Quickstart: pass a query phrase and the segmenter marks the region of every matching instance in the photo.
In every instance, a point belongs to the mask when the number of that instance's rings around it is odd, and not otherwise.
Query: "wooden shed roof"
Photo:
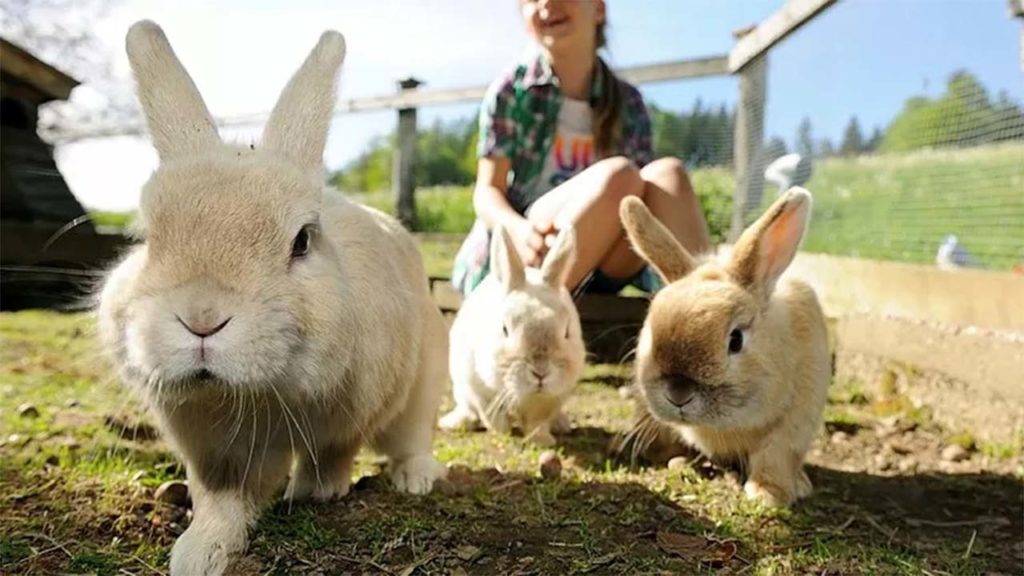
[[[33,100],[38,104],[53,100],[63,100],[68,98],[72,89],[78,85],[79,81],[41,60],[26,50],[0,37],[0,70],[5,90],[19,90],[21,96]]]

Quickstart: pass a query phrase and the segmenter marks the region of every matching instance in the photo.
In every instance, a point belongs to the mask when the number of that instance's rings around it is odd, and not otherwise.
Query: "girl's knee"
[[[644,182],[639,170],[631,160],[623,156],[615,156],[601,160],[600,165],[604,173],[605,184],[604,189],[604,194],[620,200],[628,196],[643,196],[644,190]]]
[[[656,160],[645,166],[640,172],[642,179],[646,182],[651,182],[671,195],[686,198],[693,198],[695,194],[688,178],[684,163],[675,157],[665,157]]]
[[[653,161],[645,166],[641,171],[641,174],[645,180],[682,179],[686,178],[686,171],[685,166],[682,161],[674,157],[664,157]]]

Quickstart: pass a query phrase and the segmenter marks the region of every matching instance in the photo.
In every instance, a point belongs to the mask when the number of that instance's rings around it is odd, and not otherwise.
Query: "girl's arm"
[[[477,214],[490,228],[500,224],[509,232],[516,246],[520,256],[526,265],[535,267],[539,266],[546,251],[544,235],[550,231],[540,230],[532,223],[513,209],[507,200],[507,178],[511,163],[508,158],[499,156],[486,156],[478,159],[477,177],[473,198],[474,207]]]

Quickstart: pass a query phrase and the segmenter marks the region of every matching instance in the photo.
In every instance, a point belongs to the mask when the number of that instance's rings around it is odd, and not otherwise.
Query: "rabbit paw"
[[[555,446],[557,442],[549,429],[543,428],[537,428],[529,435],[529,440],[533,443],[538,446],[547,448]]]
[[[439,462],[430,454],[421,454],[393,464],[390,473],[393,485],[399,491],[414,494],[425,494],[430,492],[436,480],[444,478],[447,474],[447,468]]]
[[[349,493],[352,478],[346,475],[332,481],[324,480],[320,482],[308,479],[298,480],[294,478],[290,481],[283,498],[286,501],[300,501],[308,499],[324,502],[343,497]]]
[[[229,564],[231,553],[235,550],[216,535],[200,532],[193,528],[189,528],[178,538],[173,547],[170,560],[170,576],[219,576],[224,574]],[[244,546],[237,546],[239,550]]]
[[[440,419],[439,426],[442,430],[471,430],[475,428],[479,425],[479,421],[473,413],[468,409],[457,406],[454,409]]]
[[[811,495],[813,491],[813,487],[811,482],[805,471],[801,469],[798,472],[796,476],[796,494],[797,498],[804,498]]]
[[[773,484],[760,482],[751,478],[744,484],[744,492],[749,499],[759,500],[769,507],[786,507],[794,501],[794,496],[779,486]]]
[[[560,411],[558,415],[551,424],[551,432],[557,435],[562,435],[571,433],[572,429],[572,424],[568,417]]]

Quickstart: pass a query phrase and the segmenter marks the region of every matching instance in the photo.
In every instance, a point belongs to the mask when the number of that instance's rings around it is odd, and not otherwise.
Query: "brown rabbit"
[[[689,254],[637,198],[626,198],[619,213],[635,250],[665,279],[667,286],[655,296],[639,338],[636,361],[637,389],[650,416],[675,428],[683,440],[713,459],[738,460],[748,473],[744,488],[748,497],[761,499],[771,506],[786,505],[811,493],[812,486],[803,468],[804,457],[820,427],[831,372],[825,320],[814,291],[804,283],[787,279],[777,282],[795,256],[809,218],[812,196],[801,188],[792,188],[740,236],[729,259],[699,261]]]

